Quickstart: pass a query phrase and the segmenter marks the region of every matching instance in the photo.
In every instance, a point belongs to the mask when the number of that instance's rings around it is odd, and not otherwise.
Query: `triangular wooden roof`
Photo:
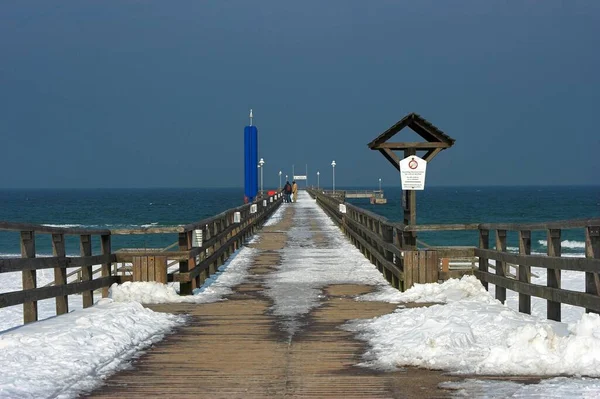
[[[424,150],[428,152],[422,158],[429,162],[442,150],[450,147],[454,144],[455,140],[416,113],[410,113],[388,129],[367,145],[371,150],[379,150],[382,154],[398,171],[400,158],[392,150],[410,150],[414,156],[416,150]],[[388,142],[389,139],[407,126],[409,127],[426,141],[424,142]]]
[[[387,141],[401,130],[408,126],[420,136],[428,142],[440,142],[449,144],[448,147],[452,146],[455,141],[454,139],[447,135],[434,125],[416,113],[410,113],[388,129],[368,144],[369,148],[377,150],[379,145]]]

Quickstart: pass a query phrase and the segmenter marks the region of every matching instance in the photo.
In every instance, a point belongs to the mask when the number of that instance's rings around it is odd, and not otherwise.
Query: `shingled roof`
[[[429,142],[441,142],[446,143],[450,146],[454,145],[455,140],[447,135],[434,125],[416,113],[410,113],[403,118],[380,135],[368,144],[370,149],[379,149],[378,146],[387,141],[401,130],[408,126],[425,140]]]

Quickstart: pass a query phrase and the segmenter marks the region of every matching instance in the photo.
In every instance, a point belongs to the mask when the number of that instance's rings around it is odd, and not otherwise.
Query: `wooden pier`
[[[249,268],[250,276],[224,301],[202,305],[184,304],[151,305],[152,310],[188,314],[190,322],[136,359],[131,369],[117,374],[107,380],[104,386],[89,395],[95,398],[135,398],[158,397],[201,398],[400,398],[448,397],[450,392],[437,388],[440,382],[458,379],[439,372],[411,368],[395,372],[377,371],[356,367],[365,349],[362,343],[340,328],[347,320],[374,317],[392,312],[397,305],[380,302],[357,302],[353,298],[374,288],[364,285],[332,285],[324,288],[320,305],[303,318],[303,328],[296,334],[289,336],[281,329],[281,320],[269,310],[273,304],[264,293],[266,280],[281,261],[281,250],[287,245],[288,237],[287,231],[296,224],[309,224],[318,248],[331,248],[333,243],[327,242],[314,221],[298,219],[293,206],[288,206],[281,220],[276,224],[259,230],[257,244],[249,244],[261,251]],[[307,256],[312,249],[306,248]]]
[[[24,290],[0,294],[0,307],[22,304],[25,324],[37,320],[37,301],[55,297],[57,316],[69,311],[69,294],[82,293],[84,307],[93,306],[96,289],[106,296],[108,285],[129,281],[179,281],[182,294],[188,294],[216,270],[249,237],[258,234],[260,254],[253,261],[248,279],[234,289],[227,301],[208,304],[168,304],[151,306],[155,311],[189,314],[189,322],[135,360],[131,368],[109,378],[104,386],[90,394],[96,397],[191,397],[198,398],[369,397],[446,397],[450,393],[437,387],[440,382],[458,379],[436,371],[407,368],[400,372],[381,372],[356,367],[365,349],[361,343],[339,328],[348,320],[373,317],[392,312],[396,306],[386,303],[353,301],[356,296],[369,291],[371,287],[363,285],[332,285],[322,288],[322,304],[304,318],[302,330],[290,338],[282,332],[280,319],[269,311],[273,303],[265,294],[265,280],[281,261],[281,249],[287,245],[288,231],[297,223],[311,226],[320,247],[333,246],[320,233],[313,220],[297,220],[293,203],[286,207],[283,218],[274,226],[260,227],[282,203],[279,194],[185,226],[128,230],[95,230],[0,222],[0,230],[19,231],[23,257],[0,259],[0,273],[20,271]],[[436,282],[468,273],[477,276],[487,288],[488,282],[496,285],[496,298],[504,302],[507,289],[519,292],[519,311],[530,313],[532,295],[548,300],[548,319],[560,320],[560,303],[583,307],[589,312],[600,312],[600,219],[594,219],[528,224],[486,224],[408,225],[396,223],[346,202],[338,195],[309,189],[310,194],[349,239],[395,288],[405,290],[417,283]],[[122,234],[172,234],[178,239],[167,248],[111,250],[111,236]],[[478,247],[438,247],[418,241],[416,233],[423,231],[458,231],[472,230],[479,240]],[[563,229],[583,229],[586,239],[586,258],[561,257],[560,238]],[[585,292],[568,291],[561,288],[560,270],[585,272]],[[548,256],[530,256],[531,234],[533,230],[545,230],[548,236]],[[36,258],[35,235],[51,236],[55,257]],[[64,247],[65,234],[79,236],[81,257],[66,257]],[[36,287],[36,270],[54,268],[55,282],[52,286]],[[549,268],[547,286],[531,284],[531,267]],[[506,241],[508,232],[518,233],[520,254],[507,252]],[[68,281],[66,267],[79,267],[77,281]],[[91,254],[92,239],[100,240],[101,254]],[[452,260],[466,260],[467,268],[451,268]],[[490,249],[489,237],[495,236],[496,249]],[[490,272],[490,260],[496,260],[494,272]],[[508,273],[510,265],[518,266],[514,274]],[[310,256],[311,248],[306,248],[306,257]]]
[[[387,200],[384,195],[384,190],[336,190],[335,192],[331,190],[321,190],[321,193],[328,195],[336,196],[345,199],[369,199],[371,204],[386,204]]]

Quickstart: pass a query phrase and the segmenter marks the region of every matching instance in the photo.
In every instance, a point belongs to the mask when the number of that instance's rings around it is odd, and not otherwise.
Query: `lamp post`
[[[333,176],[333,194],[335,194],[335,169],[336,163],[334,159],[331,164],[332,168]]]
[[[319,189],[320,184],[319,175],[320,177],[320,173],[321,172],[317,171],[317,189]]]
[[[261,190],[261,196],[263,196],[263,171],[265,162],[263,158],[261,158],[259,162],[259,166],[261,171]]]
[[[282,185],[281,181],[282,171],[279,171],[278,176],[279,174],[279,191],[281,191],[281,185]]]
[[[379,191],[383,190],[382,189],[381,187],[382,181],[382,180],[383,179],[379,178]]]

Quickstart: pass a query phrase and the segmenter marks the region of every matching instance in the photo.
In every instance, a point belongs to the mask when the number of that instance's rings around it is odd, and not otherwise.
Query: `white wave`
[[[149,224],[144,224],[139,227],[145,228],[154,227],[158,225],[158,222],[153,222]]]
[[[52,227],[63,228],[72,228],[81,227],[84,225],[78,224],[42,224],[42,226]]]
[[[576,241],[570,240],[563,240],[561,243],[561,247],[565,248],[576,249],[585,249],[585,242]],[[538,240],[538,244],[542,245],[547,247],[547,240]]]

